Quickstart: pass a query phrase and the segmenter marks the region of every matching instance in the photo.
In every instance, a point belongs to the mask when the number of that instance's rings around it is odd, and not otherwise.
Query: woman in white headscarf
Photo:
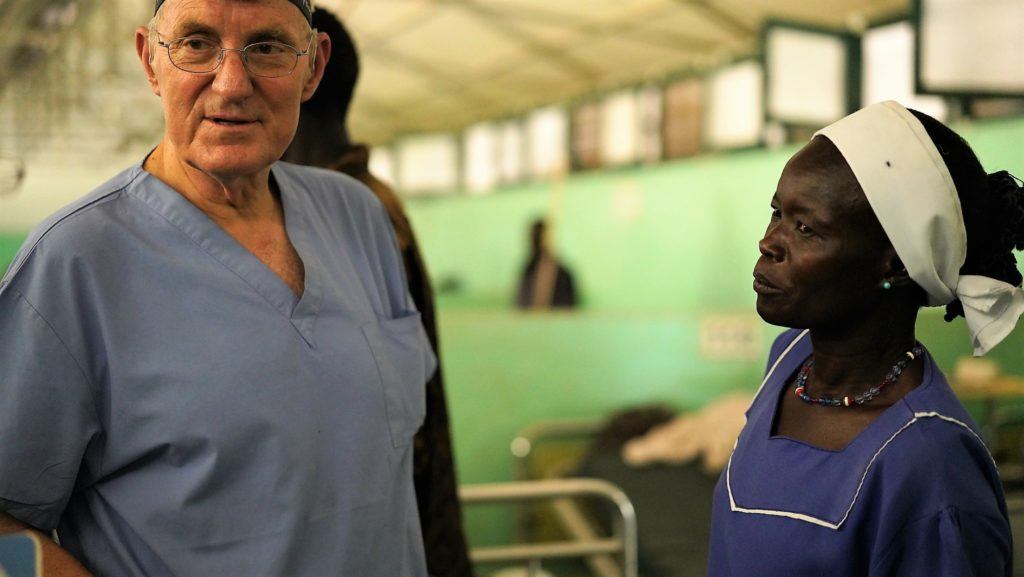
[[[769,323],[794,328],[782,334],[772,347],[767,374],[747,414],[747,422],[715,492],[709,576],[990,576],[1011,574],[1011,534],[997,469],[974,424],[925,348],[914,337],[919,307],[947,305],[947,320],[964,314],[977,354],[983,354],[1010,333],[1024,308],[1021,280],[1012,251],[1024,249],[1024,192],[1007,172],[987,175],[966,142],[938,121],[890,101],[869,106],[820,131],[785,167],[771,203],[772,214],[754,271],[758,314]]]

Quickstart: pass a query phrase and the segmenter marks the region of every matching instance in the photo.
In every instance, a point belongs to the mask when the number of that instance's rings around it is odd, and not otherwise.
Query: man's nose
[[[221,64],[215,72],[213,86],[214,90],[227,96],[244,97],[252,93],[253,89],[253,82],[245,63],[243,53],[237,50],[225,50]]]

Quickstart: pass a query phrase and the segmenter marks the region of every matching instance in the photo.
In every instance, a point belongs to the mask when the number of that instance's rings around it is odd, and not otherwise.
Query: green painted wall
[[[739,389],[753,390],[760,381],[764,352],[749,360],[717,361],[703,357],[699,345],[700,325],[707,315],[727,314],[753,319],[752,267],[757,256],[756,243],[768,221],[770,200],[781,169],[795,149],[755,150],[709,156],[654,166],[576,175],[560,185],[538,184],[509,188],[484,197],[454,196],[409,200],[408,209],[436,284],[443,289],[438,297],[442,350],[461,482],[474,483],[508,479],[512,462],[508,444],[519,429],[538,420],[573,417],[599,417],[629,405],[661,401],[680,408],[693,408],[724,392]],[[578,312],[522,314],[509,308],[518,272],[525,257],[527,224],[551,205],[553,190],[561,205],[555,246],[576,275],[584,305]],[[1024,175],[1024,118],[958,126],[989,170],[1006,169]],[[938,309],[923,313],[918,333],[948,372],[958,356],[970,353],[962,320],[946,326]],[[508,538],[511,516],[503,509],[470,510],[467,521],[474,544],[497,543]],[[1019,331],[992,354],[1008,372],[1024,375],[1024,331]],[[0,236],[0,268],[5,268],[23,234]],[[778,330],[755,321],[763,351]]]
[[[25,234],[0,234],[0,276],[7,269],[14,257],[14,256],[24,239]]]
[[[510,302],[518,272],[527,252],[527,228],[532,218],[544,214],[554,194],[561,199],[555,243],[565,262],[575,271],[586,307],[600,309],[696,311],[710,309],[747,309],[753,301],[750,273],[757,255],[756,244],[768,221],[770,200],[782,168],[797,146],[772,151],[754,150],[701,157],[653,166],[575,175],[563,185],[539,184],[504,189],[485,197],[460,196],[409,200],[409,211],[434,278],[439,282],[456,279],[463,292],[440,295],[445,307],[503,307]],[[956,126],[991,172],[1002,168],[1024,175],[1024,118]]]

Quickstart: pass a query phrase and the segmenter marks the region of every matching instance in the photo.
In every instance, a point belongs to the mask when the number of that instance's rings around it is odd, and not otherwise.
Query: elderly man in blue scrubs
[[[149,576],[424,577],[426,572],[411,472],[411,440],[424,415],[424,384],[436,365],[403,277],[402,263],[384,209],[363,186],[341,174],[277,162],[294,135],[301,102],[313,95],[330,52],[329,38],[309,28],[309,0],[157,0],[154,21],[136,32],[136,49],[153,92],[161,98],[167,128],[160,144],[143,160],[45,221],[31,234],[0,285],[0,531],[56,531],[60,545],[46,539],[43,564],[47,575]]]

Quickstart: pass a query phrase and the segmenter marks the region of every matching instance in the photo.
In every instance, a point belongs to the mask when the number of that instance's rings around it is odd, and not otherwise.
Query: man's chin
[[[193,156],[188,162],[190,166],[220,180],[250,176],[265,170],[275,162],[276,158],[264,151],[255,151],[250,147],[219,146],[212,150],[207,150]]]

